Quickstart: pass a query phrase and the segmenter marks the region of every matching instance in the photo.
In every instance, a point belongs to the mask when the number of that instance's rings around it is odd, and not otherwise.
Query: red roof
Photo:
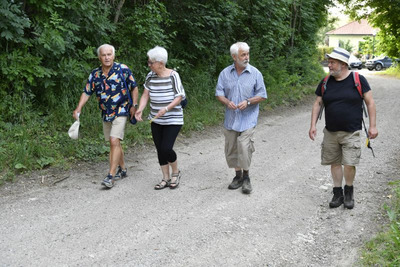
[[[371,35],[371,36],[377,33],[377,29],[375,29],[370,25],[368,23],[366,19],[362,19],[360,22],[356,21],[347,24],[334,30],[332,30],[326,33],[328,35]]]

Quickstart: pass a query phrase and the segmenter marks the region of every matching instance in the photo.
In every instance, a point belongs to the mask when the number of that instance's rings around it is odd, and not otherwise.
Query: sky
[[[337,23],[336,24],[337,27],[340,27],[350,22],[350,20],[348,16],[344,14],[345,7],[342,5],[337,3],[337,1],[333,1],[335,4],[336,5],[328,9],[330,15],[334,17],[338,17],[339,19]]]

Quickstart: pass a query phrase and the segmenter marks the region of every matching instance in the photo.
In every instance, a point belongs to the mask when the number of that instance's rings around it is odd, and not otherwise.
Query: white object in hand
[[[81,114],[77,113],[78,118],[71,126],[68,131],[68,133],[70,137],[70,138],[75,140],[78,139],[79,135],[79,125],[80,127],[79,115]]]

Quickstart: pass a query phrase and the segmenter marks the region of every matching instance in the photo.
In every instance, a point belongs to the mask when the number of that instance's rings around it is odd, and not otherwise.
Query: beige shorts
[[[360,131],[350,132],[341,131],[335,132],[331,132],[323,128],[324,136],[323,141],[321,145],[321,165],[328,165],[339,164],[343,165],[354,166],[358,165],[360,160],[361,154],[361,144]]]
[[[254,137],[255,127],[247,130],[243,132],[238,132],[231,130],[224,129],[225,141],[225,155],[227,163],[229,168],[240,168],[245,170],[249,170],[251,162],[253,152],[255,151],[254,142]]]
[[[125,126],[127,122],[127,116],[120,116],[115,118],[112,122],[104,122],[103,120],[103,130],[104,136],[106,141],[109,141],[110,137],[113,137],[118,138],[123,141],[124,135]]]

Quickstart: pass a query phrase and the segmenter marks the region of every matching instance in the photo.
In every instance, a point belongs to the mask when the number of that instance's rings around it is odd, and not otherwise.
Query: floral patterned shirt
[[[126,65],[114,62],[107,76],[102,72],[102,67],[94,69],[89,76],[89,77],[83,92],[90,96],[95,93],[99,103],[99,107],[102,111],[102,117],[105,122],[111,122],[118,116],[129,116],[129,98],[128,93],[137,86],[135,79],[130,69]],[[126,86],[122,77],[122,73],[126,82]],[[129,91],[128,92],[126,87],[128,87]]]

